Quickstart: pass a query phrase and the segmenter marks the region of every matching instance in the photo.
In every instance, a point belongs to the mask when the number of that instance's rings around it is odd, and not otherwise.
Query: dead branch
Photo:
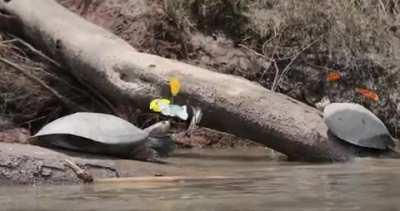
[[[42,52],[31,45],[25,41],[14,35],[10,34],[8,35],[13,38],[10,42],[18,42],[25,46],[26,47],[32,52],[36,54],[47,61],[54,65],[55,67],[60,68],[61,68],[61,65],[57,62],[46,55]]]
[[[81,168],[77,165],[71,161],[67,159],[65,159],[65,166],[69,167],[77,176],[80,179],[85,183],[92,183],[94,181],[93,176],[88,173],[88,172]]]
[[[292,65],[297,58],[306,50],[319,41],[322,37],[316,40],[315,40],[303,48],[298,52],[297,52],[295,56],[292,57],[289,63],[285,67],[282,71],[283,72],[279,75],[276,84],[274,79],[274,83],[271,89],[271,90],[275,92],[277,88],[283,79],[283,78],[290,70],[291,65]]]
[[[37,83],[41,86],[47,90],[60,100],[63,103],[72,110],[84,111],[88,111],[87,109],[82,107],[71,101],[67,98],[60,94],[60,93],[49,86],[43,81],[30,73],[26,70],[24,69],[20,66],[4,58],[0,57],[0,62],[1,62],[13,68],[18,71],[24,75],[28,78]]]

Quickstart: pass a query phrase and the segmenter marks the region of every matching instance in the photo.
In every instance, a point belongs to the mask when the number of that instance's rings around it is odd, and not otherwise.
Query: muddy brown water
[[[191,180],[175,182],[142,182],[102,183],[90,185],[46,186],[12,186],[0,187],[0,210],[175,210],[296,210],[383,210],[387,211],[400,210],[400,160],[363,158],[350,163],[332,164],[321,164],[295,163],[271,159],[265,151],[260,149],[244,150],[212,150],[179,151],[174,157],[167,159],[170,164],[192,169],[193,175],[228,176],[233,178],[228,179],[208,180]]]

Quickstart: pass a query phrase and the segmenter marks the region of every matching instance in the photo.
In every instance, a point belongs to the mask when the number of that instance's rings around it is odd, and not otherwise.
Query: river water
[[[168,160],[171,164],[193,169],[193,175],[227,176],[230,178],[224,179],[196,180],[185,180],[177,182],[142,182],[102,183],[90,185],[48,186],[24,186],[0,187],[0,210],[164,210],[168,211],[183,210],[290,210],[296,211],[307,210],[335,210],[391,211],[400,210],[400,160],[384,159],[358,159],[353,162],[337,164],[321,164],[295,163],[270,159],[263,150],[248,150],[223,151],[219,150],[211,151],[182,151]]]

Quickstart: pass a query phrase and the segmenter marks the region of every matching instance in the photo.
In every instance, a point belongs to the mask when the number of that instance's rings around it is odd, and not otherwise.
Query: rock
[[[131,160],[115,159],[107,157],[90,154],[86,154],[69,151],[55,151],[37,146],[21,144],[0,143],[0,185],[9,184],[69,184],[82,182],[77,177],[73,171],[65,166],[65,160],[67,159],[86,169],[95,179],[105,178],[122,177],[147,176],[153,176],[156,172],[165,176],[178,175],[190,175],[190,171],[186,168],[181,168],[171,165],[165,165]]]

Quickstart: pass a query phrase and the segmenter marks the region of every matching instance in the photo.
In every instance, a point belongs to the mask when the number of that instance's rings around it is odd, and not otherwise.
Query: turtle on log
[[[364,147],[371,149],[382,150],[394,150],[395,144],[394,138],[390,134],[388,130],[382,121],[370,111],[361,105],[353,103],[331,103],[324,108],[324,120],[330,132],[337,137],[342,140],[357,146]]]
[[[170,128],[170,121],[161,121],[143,130],[137,127],[125,120],[115,116],[108,114],[85,112],[78,112],[55,120],[46,125],[33,136],[31,137],[30,142],[33,144],[46,147],[56,147],[70,150],[108,155],[124,158],[147,161],[157,161],[156,157],[167,155],[175,149],[175,143],[167,133]]]

